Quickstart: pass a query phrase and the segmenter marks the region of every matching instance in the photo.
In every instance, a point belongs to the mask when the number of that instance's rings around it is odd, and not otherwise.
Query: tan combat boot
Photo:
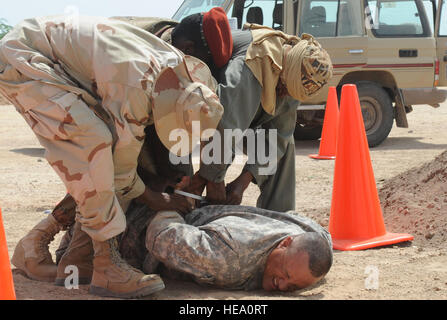
[[[49,251],[49,245],[54,238],[55,235],[61,230],[61,226],[50,213],[48,216],[41,221],[24,237],[18,242],[11,260],[12,264],[26,274],[30,279],[41,281],[52,282],[56,279],[57,268]]]
[[[83,285],[90,284],[93,271],[93,256],[94,252],[91,238],[83,231],[81,229],[81,224],[77,221],[73,228],[73,234],[66,250],[58,262],[55,284],[59,286],[64,286],[66,277],[69,275],[65,273],[67,266],[76,266],[78,270],[78,284]]]
[[[62,257],[70,244],[71,240],[73,235],[74,225],[73,225],[66,231],[64,235],[60,241],[59,247],[56,249],[55,254],[55,261],[56,265],[58,265]]]
[[[153,293],[161,290],[165,287],[161,278],[156,274],[147,275],[127,264],[120,255],[118,249],[118,242],[116,237],[103,242],[93,241],[94,253],[94,258],[93,262],[94,266],[93,275],[90,287],[90,293],[101,296],[121,298],[137,298],[149,295]]]

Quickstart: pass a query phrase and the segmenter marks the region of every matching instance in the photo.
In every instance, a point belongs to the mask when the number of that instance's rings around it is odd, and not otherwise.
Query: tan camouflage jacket
[[[143,193],[144,185],[136,172],[138,156],[145,136],[144,128],[153,122],[151,110],[151,92],[154,79],[160,70],[166,66],[177,66],[183,56],[181,52],[160,39],[139,28],[123,22],[104,18],[59,16],[37,18],[25,20],[5,37],[0,44],[0,89],[16,106],[22,115],[31,108],[53,98],[49,87],[54,86],[75,94],[90,106],[94,105],[99,101],[112,117],[118,134],[118,140],[114,155],[114,174],[115,188],[118,194],[130,199],[137,197]],[[18,92],[27,94],[20,95],[20,101],[14,99]]]

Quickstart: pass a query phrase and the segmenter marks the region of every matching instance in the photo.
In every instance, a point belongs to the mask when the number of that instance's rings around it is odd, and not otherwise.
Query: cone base
[[[336,158],[336,156],[327,156],[314,154],[310,154],[309,157],[314,159],[321,160],[335,160]]]
[[[347,251],[362,250],[370,248],[389,245],[398,243],[406,241],[411,241],[415,238],[410,234],[406,234],[388,233],[388,232],[384,235],[368,239],[333,239],[333,249],[338,250]]]

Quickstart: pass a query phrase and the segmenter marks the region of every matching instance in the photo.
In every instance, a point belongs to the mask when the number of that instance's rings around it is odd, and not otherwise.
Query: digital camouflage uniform
[[[147,272],[154,272],[154,260],[158,260],[162,263],[158,270],[162,275],[187,280],[193,280],[199,284],[228,289],[256,290],[262,288],[262,280],[266,262],[271,251],[286,237],[309,232],[317,232],[327,241],[330,248],[332,248],[331,236],[327,230],[309,218],[290,212],[282,213],[258,208],[242,206],[209,206],[194,210],[183,219],[178,213],[166,211],[155,214],[149,211],[146,206],[133,203],[128,212],[129,225],[121,240],[120,253],[130,264]]]
[[[181,53],[160,39],[133,25],[102,18],[60,16],[30,19],[24,21],[14,28],[0,43],[0,91],[15,105],[18,112],[22,115],[46,150],[46,158],[65,184],[67,191],[76,201],[80,214],[78,218],[84,229],[94,240],[103,241],[121,233],[125,228],[125,217],[123,213],[131,199],[138,197],[144,192],[145,186],[137,174],[137,160],[145,135],[144,128],[153,122],[152,111],[152,85],[157,74],[165,67],[178,65],[184,57]],[[112,155],[112,133],[103,121],[95,115],[94,108],[99,102],[113,120],[117,138]]]

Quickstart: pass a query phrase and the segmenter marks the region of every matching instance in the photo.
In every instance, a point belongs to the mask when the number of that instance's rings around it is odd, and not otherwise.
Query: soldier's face
[[[189,55],[199,59],[206,63],[210,68],[211,57],[208,54],[208,53],[202,50],[198,49],[194,42],[190,40],[181,37],[179,38],[173,39],[172,45],[181,51],[186,55]]]
[[[293,291],[307,287],[317,282],[322,278],[315,278],[311,273],[309,269],[309,258],[307,253],[303,252],[292,252],[288,249],[291,242],[291,237],[288,237],[281,242],[272,252],[268,258],[264,272],[263,281],[263,289],[267,291]]]
[[[172,45],[184,53],[184,54],[194,56],[195,52],[194,47],[194,42],[181,37],[182,38],[174,39],[172,41]]]

